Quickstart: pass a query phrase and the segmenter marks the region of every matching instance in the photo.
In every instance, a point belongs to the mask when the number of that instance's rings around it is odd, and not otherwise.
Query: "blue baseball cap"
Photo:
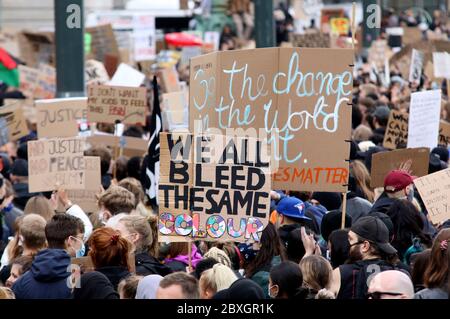
[[[297,198],[288,196],[281,199],[278,204],[276,208],[276,210],[278,213],[287,217],[298,219],[305,219],[310,220],[310,218],[305,216],[305,210],[306,212],[305,204],[304,202]]]

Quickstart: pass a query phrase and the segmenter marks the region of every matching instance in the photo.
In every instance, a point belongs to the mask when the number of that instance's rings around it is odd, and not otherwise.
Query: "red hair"
[[[94,231],[89,239],[88,244],[90,248],[89,255],[92,259],[95,269],[106,266],[122,266],[131,269],[128,259],[128,256],[131,251],[131,246],[128,240],[120,236],[121,233],[109,227],[102,227]]]

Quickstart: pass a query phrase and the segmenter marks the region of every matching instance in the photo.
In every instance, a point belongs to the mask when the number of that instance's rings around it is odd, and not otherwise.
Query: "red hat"
[[[384,183],[384,189],[385,191],[390,193],[394,193],[406,188],[408,185],[412,184],[415,177],[402,170],[391,170],[393,171],[389,172],[385,178]]]

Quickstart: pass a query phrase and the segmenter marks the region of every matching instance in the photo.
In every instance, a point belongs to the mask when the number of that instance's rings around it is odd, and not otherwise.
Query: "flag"
[[[19,73],[17,68],[17,64],[14,60],[4,49],[0,48],[0,82],[5,82],[8,86],[19,87]]]
[[[150,135],[148,147],[148,152],[143,161],[141,175],[142,184],[152,206],[158,205],[158,189],[160,161],[160,133],[162,129],[161,113],[159,100],[158,87],[156,76],[154,76],[152,83],[154,96],[153,101],[153,110],[150,123]]]

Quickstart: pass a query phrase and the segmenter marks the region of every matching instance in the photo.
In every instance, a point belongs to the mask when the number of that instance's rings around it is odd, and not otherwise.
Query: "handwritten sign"
[[[0,107],[0,118],[2,121],[1,125],[0,125],[3,137],[0,145],[3,145],[11,141],[16,141],[24,136],[28,135],[29,131],[21,107],[17,105],[6,106]]]
[[[86,28],[85,32],[90,34],[92,39],[90,48],[91,50],[91,57],[106,64],[106,57],[109,56],[120,57],[119,49],[117,43],[111,24],[104,24],[100,25]]]
[[[424,53],[413,48],[412,53],[410,69],[409,80],[412,83],[419,84],[420,82],[424,60]]]
[[[94,84],[104,84],[110,80],[109,76],[105,67],[103,63],[102,62],[91,59],[92,60],[87,60],[85,64],[85,81],[87,85]]]
[[[408,115],[409,114],[394,110],[391,110],[385,134],[383,143],[383,147],[390,149],[397,149],[399,145],[406,145],[408,138]]]
[[[19,80],[20,84],[19,88],[22,93],[28,98],[33,98],[34,93],[36,84],[37,84],[39,75],[39,70],[34,68],[28,67],[23,65],[19,65],[18,67],[19,73]]]
[[[449,203],[450,199],[450,169],[445,169],[432,174],[421,177],[414,180],[414,183],[424,203],[430,217],[433,223],[436,224],[450,219],[450,207]]]
[[[146,88],[142,87],[118,87],[110,86],[90,85],[88,88],[88,112],[87,117],[89,122],[115,123],[119,121],[125,124],[141,124],[145,123],[145,117],[147,106]]]
[[[439,132],[439,128],[441,104],[441,90],[431,90],[433,91],[416,92],[411,94],[411,99],[409,112],[408,133],[408,148],[421,147],[427,147],[431,149],[437,146],[437,140]]]
[[[247,130],[250,136],[260,136],[271,145],[274,172],[272,181],[274,189],[338,191],[345,191],[348,172],[349,145],[345,140],[351,136],[351,111],[348,105],[351,101],[353,50],[344,49],[279,48],[218,52],[191,59],[190,80],[190,132],[213,130],[226,132],[229,128]]]
[[[38,100],[35,102],[37,111],[37,132],[39,138],[48,137],[69,137],[78,135],[78,126],[80,122],[87,117],[87,98],[69,98],[65,99],[60,99]]]
[[[450,123],[442,121],[441,120],[439,130],[438,145],[447,148],[447,147],[450,143]]]
[[[145,74],[138,71],[132,67],[124,63],[121,63],[112,78],[108,85],[115,86],[119,86],[138,87],[142,84],[145,78]]]
[[[393,53],[388,44],[386,40],[377,40],[372,42],[371,46],[368,51],[368,61],[370,65],[375,65],[378,71],[379,70],[384,69],[385,65],[385,60],[390,58],[393,54]]]
[[[167,93],[173,92],[177,92],[181,90],[179,80],[178,73],[174,68],[170,67],[162,69],[159,73],[159,76],[161,80],[161,84],[164,92]]]
[[[88,145],[92,147],[97,146],[107,147],[112,149],[121,147],[120,143],[121,139],[124,141],[124,145],[122,145],[123,151],[123,155],[128,157],[139,156],[143,156],[148,150],[148,141],[144,139],[140,138],[123,136],[122,137],[111,135],[101,134],[103,135],[97,134],[99,135],[93,135],[86,138]]]
[[[261,233],[268,223],[270,200],[270,158],[261,141],[244,137],[240,138],[220,135],[208,136],[185,134],[175,135],[161,132],[161,162],[159,188],[159,235],[166,237],[178,236],[183,240],[190,238],[213,241],[217,240],[248,241],[260,241]]]
[[[97,161],[82,156],[85,149],[85,139],[77,137],[71,138],[55,138],[43,140],[31,141],[28,142],[28,156],[29,184],[30,192],[51,191],[57,189],[58,184],[66,189],[85,189],[85,180],[86,170],[92,170],[91,168]]]
[[[429,153],[429,149],[425,148],[417,148],[413,149],[402,149],[385,152],[376,153],[372,155],[371,178],[371,187],[375,188],[384,186],[384,179],[389,172],[396,169],[404,168],[408,168],[413,176],[423,176],[428,174]]]
[[[40,64],[38,69],[39,73],[33,96],[36,99],[51,99],[55,97],[56,91],[56,72],[55,68],[49,65]]]

